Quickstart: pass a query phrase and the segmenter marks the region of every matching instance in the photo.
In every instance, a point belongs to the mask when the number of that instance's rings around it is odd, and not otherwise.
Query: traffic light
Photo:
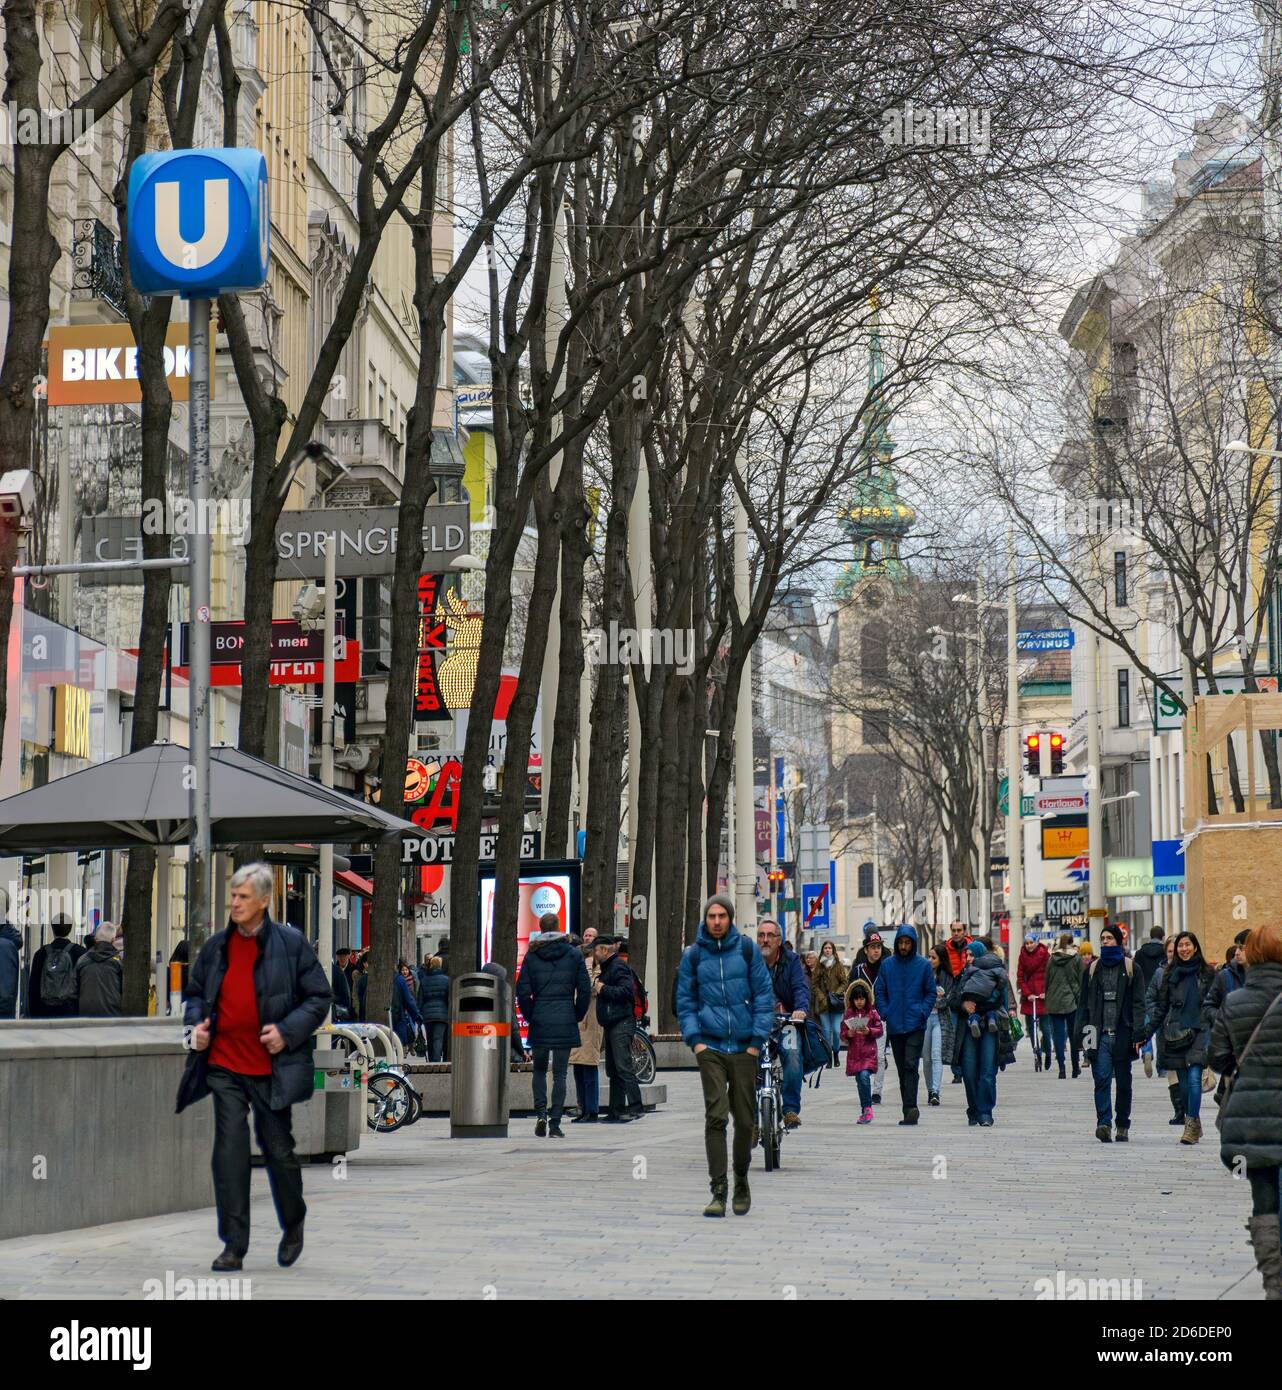
[[[768,871],[768,879],[772,893],[778,893],[782,891],[786,876],[785,871],[781,868],[776,868]]]
[[[1026,767],[1029,774],[1040,775],[1041,739],[1040,734],[1033,733],[1027,736],[1025,740],[1026,760]]]
[[[1064,766],[1064,738],[1062,734],[1053,733],[1049,735],[1050,763],[1050,776],[1059,776],[1063,774]]]

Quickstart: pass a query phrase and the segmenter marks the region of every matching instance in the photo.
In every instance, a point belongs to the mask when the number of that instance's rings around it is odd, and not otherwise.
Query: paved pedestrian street
[[[429,1119],[395,1135],[366,1135],[341,1180],[319,1165],[306,1170],[307,1246],[299,1266],[285,1272],[275,1265],[276,1230],[264,1173],[255,1171],[254,1238],[243,1272],[250,1298],[761,1297],[1036,1297],[1039,1278],[1140,1280],[1143,1299],[1261,1299],[1260,1285],[1243,1229],[1250,1198],[1220,1164],[1208,1095],[1205,1140],[1191,1150],[1177,1144],[1165,1085],[1138,1072],[1131,1145],[1101,1145],[1095,1138],[1089,1081],[1035,1075],[1025,1045],[1018,1065],[1001,1076],[995,1128],[967,1127],[961,1087],[944,1083],[942,1107],[924,1110],[917,1129],[900,1128],[893,1078],[874,1124],[857,1128],[854,1082],[832,1072],[804,1096],[802,1127],[785,1140],[782,1171],[767,1175],[754,1156],[751,1214],[710,1221],[699,1214],[707,1198],[698,1079],[692,1071],[662,1073],[670,1101],[662,1110],[626,1127],[570,1125],[563,1141],[534,1138],[532,1118],[514,1121],[508,1140],[450,1141],[445,1119]],[[88,1229],[0,1242],[0,1297],[131,1298],[203,1274],[218,1249],[212,1208]]]

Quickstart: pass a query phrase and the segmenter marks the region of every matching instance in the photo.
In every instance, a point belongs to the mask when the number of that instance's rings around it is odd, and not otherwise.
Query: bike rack
[[[349,1022],[329,1025],[321,1031],[327,1031],[346,1038],[357,1044],[372,1065],[382,1063],[403,1070],[405,1065],[405,1055],[403,1045],[391,1029],[383,1025],[372,1023]],[[377,1052],[374,1047],[376,1041],[380,1045]]]

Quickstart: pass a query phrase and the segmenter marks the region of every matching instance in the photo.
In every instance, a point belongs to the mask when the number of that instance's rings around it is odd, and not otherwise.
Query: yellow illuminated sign
[[[86,759],[90,758],[90,692],[71,685],[59,685],[54,690],[54,751],[72,757]]]

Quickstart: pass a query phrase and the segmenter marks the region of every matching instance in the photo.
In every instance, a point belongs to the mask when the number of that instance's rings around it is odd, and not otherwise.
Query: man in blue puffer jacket
[[[920,1064],[926,1025],[936,1004],[936,985],[929,961],[917,953],[918,941],[914,927],[906,923],[897,928],[892,956],[879,969],[875,987],[875,1006],[884,1023],[899,1077],[903,1115],[900,1125],[915,1125],[920,1117],[917,1104]]]
[[[733,1162],[735,1177],[733,1208],[736,1214],[747,1214],[751,1202],[747,1179],[753,1141],[757,1060],[773,1027],[775,998],[771,979],[756,944],[733,927],[734,902],[721,894],[708,899],[696,941],[683,952],[678,975],[677,1016],[684,1042],[694,1050],[705,1099],[705,1140],[712,1197],[703,1215],[717,1217],[725,1216],[728,1185],[726,1131],[730,1114],[734,1117]]]

